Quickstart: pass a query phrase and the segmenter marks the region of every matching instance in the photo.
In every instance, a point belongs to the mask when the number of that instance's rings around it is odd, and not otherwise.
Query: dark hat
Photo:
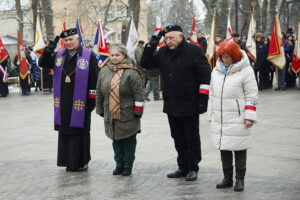
[[[141,44],[142,45],[146,43],[142,40],[140,40],[139,39],[138,44]]]
[[[239,37],[240,36],[239,33],[233,33],[232,36],[235,37]]]
[[[163,29],[164,33],[165,34],[169,32],[176,31],[183,32],[182,28],[178,25],[171,25],[167,26]]]
[[[78,34],[77,33],[77,28],[72,28],[67,30],[66,30],[61,33],[60,38],[65,38],[70,36]]]

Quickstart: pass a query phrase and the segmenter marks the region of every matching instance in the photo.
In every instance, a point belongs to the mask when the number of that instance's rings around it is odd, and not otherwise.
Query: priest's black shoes
[[[176,178],[185,177],[186,176],[186,172],[184,172],[178,169],[178,170],[175,171],[175,172],[167,174],[167,177],[170,178]]]
[[[116,167],[113,172],[113,175],[121,175],[123,171],[123,167]]]
[[[88,169],[88,164],[86,164],[82,167],[80,167],[76,169],[71,169],[67,167],[66,170],[66,171],[73,172],[78,172],[87,171]]]
[[[193,181],[197,180],[197,176],[198,172],[196,171],[189,171],[186,176],[186,181]]]

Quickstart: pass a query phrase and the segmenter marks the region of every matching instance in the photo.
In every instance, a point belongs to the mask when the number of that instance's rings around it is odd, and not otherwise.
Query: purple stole
[[[73,99],[72,113],[71,116],[70,127],[84,128],[86,102],[88,86],[89,66],[91,51],[83,47],[82,52],[82,56],[77,55],[74,92]],[[54,74],[54,92],[53,90],[54,98],[54,123],[57,125],[61,125],[61,84],[62,80],[61,77],[63,65],[64,65],[65,57],[66,56],[62,54],[67,50],[63,49],[57,52],[55,59],[55,63],[53,68]],[[65,84],[71,84],[70,82]]]

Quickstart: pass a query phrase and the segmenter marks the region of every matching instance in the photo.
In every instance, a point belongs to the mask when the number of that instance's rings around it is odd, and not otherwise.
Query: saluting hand
[[[149,43],[151,46],[152,47],[156,47],[159,43],[160,40],[164,34],[164,31],[161,31],[157,34],[159,35],[152,35],[151,39],[150,39]]]
[[[50,40],[48,45],[47,48],[49,50],[53,52],[55,49],[60,38],[59,36],[56,36],[54,40],[52,40],[54,41]]]

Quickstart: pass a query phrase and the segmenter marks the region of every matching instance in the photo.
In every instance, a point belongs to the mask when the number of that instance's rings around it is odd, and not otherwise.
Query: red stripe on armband
[[[251,110],[256,111],[256,107],[254,106],[245,106],[245,110]]]
[[[89,90],[89,93],[88,98],[93,99],[97,98],[96,97],[96,90]]]
[[[246,101],[245,110],[251,110],[256,111],[256,102],[250,101]]]
[[[200,93],[208,95],[209,93],[209,85],[205,84],[201,84],[199,88],[199,93]]]
[[[144,107],[144,102],[135,102],[134,110],[139,111],[143,111]]]

